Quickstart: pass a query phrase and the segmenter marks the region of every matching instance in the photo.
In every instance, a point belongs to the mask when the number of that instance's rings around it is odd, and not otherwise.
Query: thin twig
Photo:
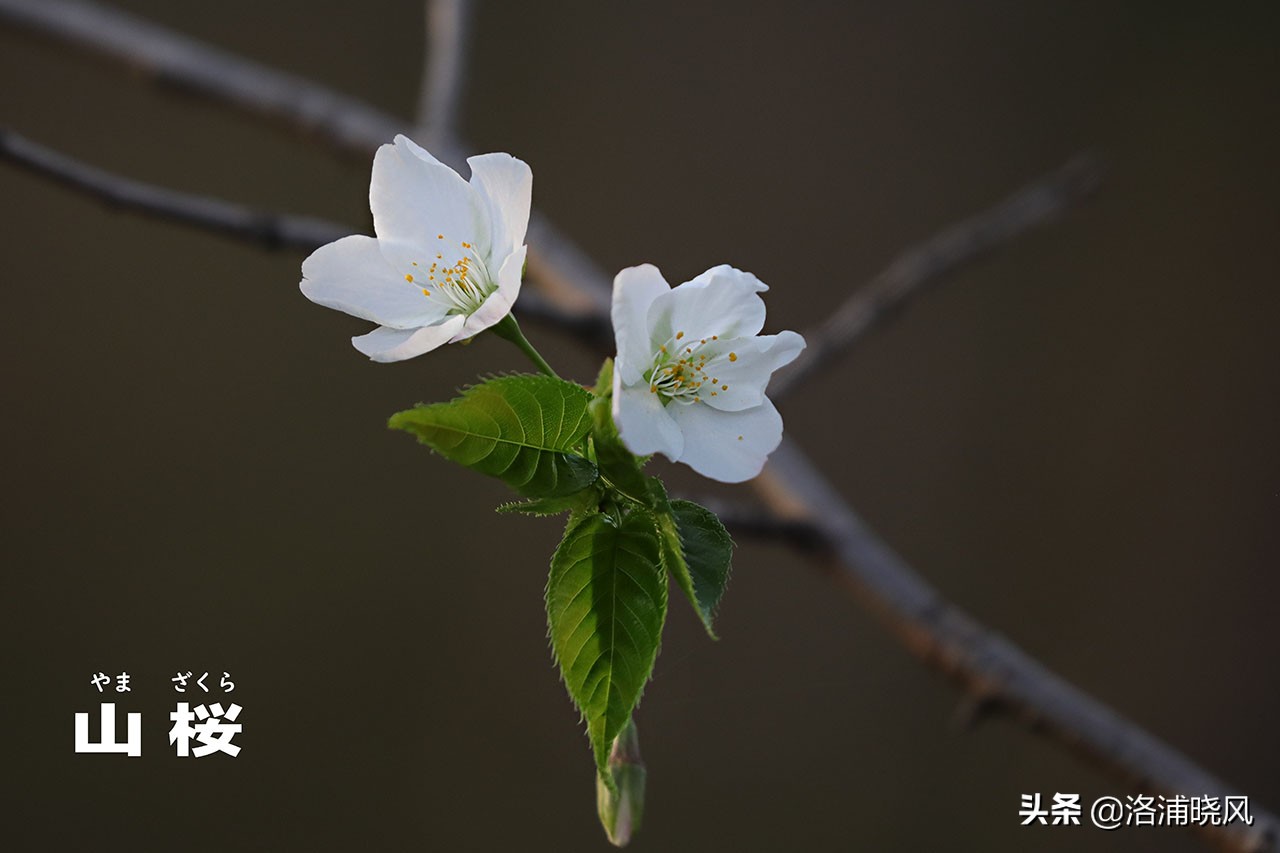
[[[117,210],[172,223],[177,223],[268,249],[288,248],[307,252],[354,232],[350,228],[325,220],[256,210],[212,197],[175,191],[120,176],[76,160],[0,127],[0,159]],[[597,316],[568,311],[535,291],[525,291],[515,305],[519,318],[570,333],[595,347],[607,349],[612,343],[612,330]]]
[[[409,125],[357,100],[292,74],[282,72],[189,38],[119,10],[80,0],[0,0],[0,21],[76,47],[113,62],[122,63],[137,74],[156,83],[271,119],[342,151],[363,155],[407,129]]]
[[[914,656],[947,676],[988,714],[1004,714],[1024,724],[1030,730],[1064,746],[1135,789],[1153,794],[1220,797],[1238,793],[1163,741],[1047,669],[1035,659],[946,600],[883,541],[851,509],[792,441],[785,439],[754,484],[766,503],[783,514],[789,506],[797,520],[812,525],[826,549],[818,549],[819,559],[833,577],[880,616]],[[1193,831],[1223,849],[1256,853],[1275,849],[1280,823],[1275,816],[1255,807],[1253,824],[1193,827]]]
[[[885,270],[855,292],[825,321],[805,334],[807,346],[798,359],[775,375],[770,385],[770,396],[776,400],[786,395],[824,367],[832,365],[838,355],[850,349],[872,331],[903,309],[912,298],[943,280],[946,276],[1008,244],[1015,238],[1052,220],[1094,193],[1100,184],[1102,168],[1096,157],[1086,154],[1077,156],[1057,170],[1028,184],[995,206],[952,225],[898,256]]]
[[[398,133],[410,130],[410,123],[309,80],[234,55],[123,12],[80,0],[0,0],[0,24],[31,32],[126,67],[141,78],[271,122],[344,153],[367,156]],[[585,255],[536,210],[529,223],[528,275],[566,310],[576,313],[605,311],[608,304],[608,281]],[[465,156],[458,143],[446,141],[432,151],[444,161],[460,168]]]
[[[212,197],[176,191],[117,175],[73,159],[0,127],[0,158],[114,209],[214,233],[271,250],[284,248],[309,251],[354,232],[344,226],[321,219],[256,210]],[[613,337],[610,329],[597,317],[563,310],[537,292],[525,292],[516,307],[521,318],[581,337],[597,348],[607,348]]]
[[[884,619],[910,650],[991,708],[1024,721],[1036,732],[1098,763],[1104,770],[1142,790],[1198,796],[1225,794],[1229,789],[1176,750],[1068,684],[1014,646],[946,602],[860,520],[791,441],[786,441],[754,484],[775,518],[812,527],[824,547],[814,549],[816,562]],[[0,0],[0,21],[8,20],[133,64],[142,56],[150,66],[163,65],[163,80],[187,83],[191,90],[252,113],[270,116],[309,130],[339,149],[370,149],[387,140],[401,123],[313,84],[244,61],[135,20],[69,0]],[[569,315],[594,317],[596,322],[607,323],[608,278],[569,241],[539,218],[530,228],[529,242],[540,247],[537,264],[530,260],[529,275],[551,285],[545,292],[547,301]],[[1254,807],[1254,825],[1204,826],[1197,831],[1225,849],[1249,851],[1273,850],[1278,824],[1274,816]],[[100,25],[110,23],[111,36],[100,36],[101,27],[70,25],[66,18],[87,7]],[[313,97],[328,106],[319,112],[302,108]],[[992,240],[992,246],[1014,235],[1007,233]]]
[[[159,219],[218,233],[270,249],[285,248],[310,250],[351,233],[340,225],[314,218],[268,213],[217,199],[175,191],[117,176],[68,157],[0,127],[0,158],[117,208]]]
[[[428,148],[438,147],[442,143],[452,142],[458,136],[459,114],[464,84],[473,4],[467,0],[425,0],[425,51],[417,112],[417,132]]]

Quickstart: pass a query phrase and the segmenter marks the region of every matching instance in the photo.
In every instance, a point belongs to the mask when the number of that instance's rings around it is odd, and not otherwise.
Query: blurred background
[[[534,166],[536,204],[609,271],[648,260],[677,283],[726,260],[769,281],[770,329],[807,329],[907,247],[1092,147],[1111,167],[1099,196],[934,291],[783,405],[788,431],[877,530],[951,600],[1272,810],[1280,806],[1277,602],[1280,200],[1280,6],[1252,3],[988,3],[481,3],[462,130],[478,151],[509,150]],[[504,487],[454,467],[383,427],[390,413],[516,363],[517,353],[490,339],[393,366],[368,363],[346,341],[368,324],[308,303],[296,290],[301,259],[118,213],[7,167],[0,168],[6,275],[0,312],[4,407],[5,686],[7,849],[603,850],[588,743],[549,658],[541,593],[559,524],[490,514]],[[1019,827],[1021,793],[1127,794],[1055,747],[1001,720],[962,735],[949,724],[959,696],[797,556],[779,546],[742,542],[714,644],[675,597],[655,676],[637,716],[649,771],[649,810],[634,850],[1200,850],[1181,830]],[[74,156],[156,184],[344,222],[369,234],[367,158],[341,158],[253,120],[135,83],[124,72],[0,28],[0,124]],[[420,4],[406,0],[191,4],[130,0],[116,6],[407,115],[415,103],[422,49]],[[167,741],[175,672],[230,672],[242,711],[239,758],[177,759]],[[143,713],[143,757],[73,755],[72,714],[97,709],[96,671],[133,676],[119,709]],[[563,374],[589,381],[598,364],[587,350],[534,327],[529,335]],[[667,467],[677,489],[701,491],[697,478]]]

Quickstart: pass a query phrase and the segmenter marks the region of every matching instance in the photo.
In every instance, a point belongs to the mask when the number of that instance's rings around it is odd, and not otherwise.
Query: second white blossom
[[[759,294],[769,289],[757,277],[726,265],[717,266],[673,289],[652,264],[623,269],[615,278],[612,317],[618,349],[614,372],[613,416],[623,442],[636,455],[661,454],[721,482],[742,482],[757,475],[782,438],[782,418],[764,393],[772,373],[798,356],[805,344],[801,335],[787,330],[776,335],[759,335],[765,320],[765,305]]]

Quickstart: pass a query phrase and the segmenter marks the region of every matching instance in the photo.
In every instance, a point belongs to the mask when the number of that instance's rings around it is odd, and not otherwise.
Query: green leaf
[[[712,639],[717,638],[713,628],[713,616],[726,588],[730,572],[733,543],[730,536],[714,513],[694,502],[685,500],[668,501],[660,479],[650,478],[651,488],[658,505],[655,518],[661,542],[662,557],[666,568],[693,606]]]
[[[491,379],[465,390],[461,396],[449,402],[418,406],[391,416],[390,427],[408,431],[443,456],[485,474],[500,478],[519,493],[533,497],[551,497],[571,494],[589,486],[598,477],[594,464],[575,451],[584,439],[592,423],[587,409],[592,396],[578,385],[547,376],[520,374]]]
[[[583,490],[572,495],[556,497],[536,498],[528,500],[507,502],[499,505],[495,510],[501,514],[512,514],[517,513],[532,516],[552,516],[568,512],[583,512],[599,502],[600,496],[597,490]]]
[[[623,494],[646,505],[652,505],[646,480],[641,470],[642,466],[637,457],[628,450],[621,440],[612,417],[612,405],[611,396],[613,363],[611,359],[607,359],[601,369],[596,386],[596,396],[589,405],[592,422],[592,438],[600,473],[613,487]]]
[[[617,491],[630,498],[648,505],[650,503],[646,480],[636,456],[622,444],[612,418],[610,398],[595,398],[589,406],[592,419],[592,438],[600,473]]]
[[[612,390],[614,363],[613,358],[606,358],[602,364],[600,371],[598,372],[596,384],[593,390],[594,395],[598,397],[606,397],[611,396]]]
[[[692,582],[693,594],[691,598],[709,632],[711,629],[711,620],[722,598],[729,579],[733,546],[732,538],[714,513],[691,500],[675,500],[671,504],[678,527],[684,555]]]
[[[595,513],[571,525],[553,556],[546,594],[549,630],[553,652],[571,698],[583,714],[599,774],[609,786],[615,785],[607,763],[613,742],[627,724],[653,668],[666,615],[668,586],[651,515],[639,510],[624,517],[619,526],[607,515]]]

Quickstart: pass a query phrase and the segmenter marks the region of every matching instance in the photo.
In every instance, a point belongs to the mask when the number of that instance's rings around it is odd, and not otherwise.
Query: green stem
[[[553,378],[560,378],[556,373],[523,334],[516,319],[513,314],[509,314],[491,329],[498,336],[515,344],[542,373]]]

